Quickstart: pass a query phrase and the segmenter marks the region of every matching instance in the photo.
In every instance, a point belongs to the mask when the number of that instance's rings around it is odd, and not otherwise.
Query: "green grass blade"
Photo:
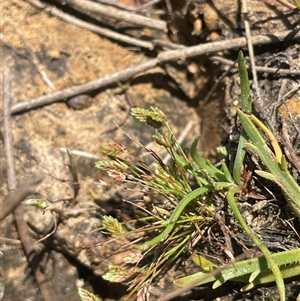
[[[247,68],[245,59],[241,50],[238,55],[238,61],[239,71],[241,83],[241,98],[242,110],[247,113],[252,113],[252,103],[250,93],[250,84],[248,76]],[[236,183],[239,185],[241,184],[241,172],[246,152],[245,145],[247,141],[247,137],[246,133],[243,128],[242,128],[235,160],[233,168],[233,177]]]
[[[257,273],[257,277],[253,279],[254,286],[260,283],[266,283],[275,281],[274,277],[271,271],[268,262],[264,256],[253,258],[240,261],[221,267],[222,270],[217,274],[215,274],[208,272],[200,272],[174,280],[174,284],[181,287],[188,285],[193,282],[199,280],[198,286],[199,285],[211,282],[214,282],[214,288],[218,287],[227,281],[231,280],[241,282],[248,282],[250,278],[249,278],[253,273]],[[300,249],[294,249],[271,254],[272,257],[280,268],[281,273],[284,266],[293,267],[300,261]],[[286,272],[282,273],[284,279],[298,274],[294,270],[289,274]],[[220,269],[220,267],[215,267],[213,271]]]
[[[151,240],[146,242],[139,247],[140,249],[144,250],[156,245],[163,241],[167,236],[173,229],[177,221],[185,208],[190,202],[194,200],[198,197],[206,193],[212,189],[212,187],[210,186],[204,186],[194,190],[185,196],[179,203],[174,210],[171,216],[168,221],[168,224],[164,230],[158,236]]]
[[[198,152],[197,147],[200,137],[196,137],[193,142],[190,150],[190,154],[195,163],[203,170],[209,174],[209,176],[222,182],[226,182],[226,178],[224,174],[217,168],[207,160],[206,160],[200,156]]]
[[[250,85],[247,68],[245,59],[241,50],[238,54],[238,64],[240,77],[241,83],[241,94],[242,110],[246,113],[251,114],[252,112],[252,103],[250,93]]]
[[[268,270],[263,272],[260,275],[254,279],[254,281],[244,286],[241,290],[243,292],[251,289],[258,285],[266,284],[275,281],[274,276],[272,272]],[[300,263],[298,262],[299,263],[294,263],[281,268],[281,270],[280,268],[281,274],[284,279],[292,277],[299,275],[300,267]]]
[[[274,276],[274,278],[276,282],[279,293],[280,299],[281,301],[285,301],[285,289],[283,279],[278,265],[272,256],[271,252],[268,249],[258,237],[252,231],[248,226],[240,212],[235,200],[234,196],[237,191],[237,188],[231,188],[233,189],[229,189],[226,197],[229,204],[236,218],[242,227],[243,229],[249,237],[263,253]]]
[[[241,173],[246,151],[245,145],[248,140],[248,138],[244,129],[242,128],[237,151],[233,167],[233,177],[235,182],[239,185],[240,185],[242,181],[241,178]]]

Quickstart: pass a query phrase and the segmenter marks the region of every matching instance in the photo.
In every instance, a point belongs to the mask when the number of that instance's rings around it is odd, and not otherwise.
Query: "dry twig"
[[[212,87],[205,96],[206,97],[202,100],[201,101],[202,105],[208,103],[211,98],[213,94],[216,90],[219,85],[223,80],[232,70],[236,64],[237,61],[233,62],[232,63],[228,69],[229,70],[224,71],[222,74],[214,84]],[[199,102],[200,104],[200,101]]]
[[[289,1],[285,0],[276,0],[277,2],[288,8],[293,10],[294,8],[295,10],[295,5],[291,4]]]
[[[149,1],[149,2],[144,4],[140,7],[136,9],[134,9],[134,12],[137,13],[147,9],[152,6],[162,1],[163,0],[151,0],[153,1]]]
[[[300,70],[293,70],[280,68],[268,67],[260,66],[256,66],[256,70],[257,72],[266,73],[278,74],[283,75],[300,76]],[[231,60],[223,58],[224,57],[218,56],[213,56],[212,55],[211,60],[219,62],[226,65],[232,66],[235,62]]]
[[[254,48],[252,42],[251,31],[249,22],[247,16],[248,15],[247,0],[242,0],[242,13],[244,17],[245,35],[246,33],[247,44],[249,55],[251,68],[252,72],[254,88],[256,92],[257,100],[256,102],[261,110],[261,112],[264,116],[263,112],[262,107],[263,109],[260,91],[258,83],[256,68],[255,59]]]
[[[282,120],[282,137],[284,144],[285,150],[289,153],[285,155],[289,155],[289,160],[293,163],[297,170],[300,175],[300,161],[296,153],[295,149],[292,144],[288,133],[286,121]]]
[[[246,47],[246,38],[242,37],[241,38],[229,39],[225,41],[220,41],[203,44],[190,47],[185,47],[175,50],[170,50],[162,52],[156,58],[152,59],[145,63],[134,66],[104,77],[79,86],[74,87],[48,95],[40,97],[31,101],[28,101],[16,104],[11,111],[13,115],[58,101],[64,101],[73,96],[96,90],[117,82],[126,80],[141,72],[143,72],[157,66],[159,64],[163,64],[172,61],[184,60],[189,58],[224,50]],[[284,41],[300,39],[300,34],[299,30],[293,30],[291,31],[286,31],[275,33],[272,35],[263,35],[252,37],[252,41],[253,45],[264,45]]]
[[[56,89],[51,81],[47,75],[37,56],[32,49],[28,43],[23,37],[22,35],[12,22],[9,22],[9,24],[13,29],[20,39],[25,48],[29,54],[29,56],[28,57],[35,67],[40,74],[44,82],[49,86],[51,90],[56,90]],[[2,40],[4,41],[3,37]]]
[[[24,217],[24,212],[22,207],[17,207],[14,211],[15,220],[17,225],[18,232],[24,249],[24,252],[31,267],[33,271],[43,297],[45,301],[51,301],[55,299],[55,295],[49,282],[46,278],[40,267],[38,262],[36,262],[35,253],[33,246]],[[11,125],[10,102],[10,72],[8,67],[5,63],[3,70],[3,116],[4,138],[4,144],[5,154],[7,162],[7,167],[8,185],[10,190],[14,190],[17,185],[13,155],[13,149],[12,134]],[[26,187],[31,191],[32,188]]]
[[[0,221],[2,221],[9,214],[18,206],[20,202],[24,201],[26,197],[27,197],[34,193],[38,185],[42,182],[45,177],[45,175],[44,174],[40,172],[36,172],[28,177],[24,182],[20,185],[11,193],[5,197],[1,205],[2,211],[0,211]]]
[[[97,14],[117,20],[125,21],[131,24],[138,25],[142,27],[147,27],[167,32],[167,23],[161,20],[153,19],[120,9],[86,0],[66,0],[62,1],[58,0],[54,0],[65,5],[68,5],[86,14],[96,13]]]
[[[47,13],[51,15],[55,16],[67,22],[88,30],[90,30],[103,36],[120,42],[152,50],[155,46],[150,42],[127,36],[108,29],[103,28],[94,24],[89,23],[66,13],[56,7],[52,5],[45,4],[38,0],[25,0],[32,5],[39,9],[41,9]]]
[[[77,156],[79,156],[95,160],[98,160],[99,159],[98,156],[97,156],[93,154],[78,150],[69,150],[66,148],[62,147],[61,149],[60,147],[60,152],[65,154],[69,151],[70,154]]]
[[[124,4],[121,3],[117,0],[96,0],[96,2],[108,5],[113,6],[126,10],[130,11],[134,11],[135,9],[134,7]]]
[[[130,116],[130,114],[132,106],[132,101],[131,103],[132,96],[130,92],[128,92],[128,89],[125,89],[124,94],[125,94],[125,98],[127,102],[127,106],[125,107],[125,111],[124,116],[117,124],[113,119],[113,124],[102,131],[101,131],[99,135],[103,135],[114,131],[124,125]]]

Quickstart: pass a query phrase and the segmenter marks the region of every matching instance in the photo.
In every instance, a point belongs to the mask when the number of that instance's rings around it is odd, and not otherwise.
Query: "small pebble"
[[[93,102],[93,98],[90,95],[86,94],[79,94],[81,95],[74,96],[67,100],[67,103],[68,107],[73,109],[74,110],[81,110],[87,108],[91,106]]]

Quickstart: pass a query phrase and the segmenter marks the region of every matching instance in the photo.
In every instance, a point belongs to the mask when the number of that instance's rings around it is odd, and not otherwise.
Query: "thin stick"
[[[201,102],[202,105],[208,103],[208,102],[213,94],[216,90],[219,85],[228,74],[234,67],[235,66],[237,61],[234,61],[231,66],[224,72],[222,74],[214,84],[213,86],[206,95],[204,99],[202,100],[199,100],[199,104]]]
[[[117,0],[96,0],[96,2],[101,3],[108,5],[113,6],[126,10],[130,11],[134,11],[135,9],[134,7],[124,4],[121,3]]]
[[[16,188],[13,192],[6,196],[1,205],[2,211],[0,211],[0,221],[1,221],[6,218],[6,216],[12,212],[19,204],[21,202],[25,200],[25,198],[29,196],[34,193],[38,185],[42,182],[45,177],[45,175],[44,174],[40,172],[36,172],[28,177],[23,183]]]
[[[285,121],[283,119],[282,122],[282,137],[284,142],[284,146],[290,156],[289,160],[293,163],[297,170],[300,175],[300,161],[296,153],[295,149],[292,144],[290,140],[287,128],[287,125]]]
[[[88,30],[95,32],[103,36],[117,41],[136,46],[145,48],[151,50],[155,47],[151,42],[145,41],[121,34],[111,30],[107,29],[101,27],[82,20],[66,13],[54,6],[43,3],[38,0],[25,0],[32,5],[38,8],[43,10],[47,13],[51,15],[55,16],[67,22]]]
[[[0,242],[4,244],[10,244],[18,246],[20,246],[21,248],[22,244],[20,240],[3,237],[0,237]]]
[[[189,121],[186,125],[184,129],[182,131],[178,139],[178,143],[181,144],[184,140],[193,127],[197,126],[197,124],[193,121]],[[165,164],[169,163],[168,162],[171,158],[170,154],[168,153],[162,160],[163,163]]]
[[[125,108],[124,116],[118,123],[113,120],[113,124],[109,126],[105,129],[98,134],[100,135],[104,135],[112,132],[118,129],[125,124],[128,119],[130,116],[131,109],[132,107],[131,100],[132,96],[130,92],[129,93],[127,88],[124,92],[126,101],[127,101],[127,105]]]
[[[12,128],[9,108],[11,100],[10,89],[11,89],[10,84],[10,69],[5,65],[3,69],[3,118],[4,140],[4,145],[6,153],[7,170],[8,182],[10,189],[15,189],[17,185],[16,182],[14,173],[15,169],[14,161],[12,156],[13,152],[13,144],[11,132],[12,132]],[[9,63],[7,59],[6,64]]]
[[[289,1],[283,0],[276,0],[277,2],[288,8],[293,10],[294,9],[296,8],[295,5],[291,4]]]
[[[156,58],[152,59],[145,63],[119,71],[111,75],[108,75],[103,78],[95,80],[79,86],[74,87],[48,95],[43,96],[31,101],[19,103],[12,107],[11,114],[16,114],[58,101],[63,101],[70,97],[81,94],[101,88],[117,82],[126,80],[139,73],[150,69],[157,66],[157,65],[172,61],[184,60],[188,58],[199,56],[201,55],[230,49],[241,48],[246,46],[246,38],[242,37],[223,41],[213,42],[190,47],[185,47],[180,49],[161,52]],[[280,32],[271,36],[271,34],[252,37],[252,41],[253,45],[262,45],[276,43],[282,41],[284,41],[300,39],[300,34],[299,30],[288,31]]]
[[[0,42],[4,45],[10,48],[17,54],[20,56],[29,60],[31,59],[26,52],[26,50],[24,53],[24,49],[22,49],[23,51],[22,53],[21,50],[19,50],[12,44],[8,41],[6,40],[5,39],[3,34],[0,34]]]
[[[96,156],[96,155],[82,151],[78,150],[69,150],[69,153],[76,156],[79,156],[87,158],[96,160],[100,158]],[[67,155],[68,149],[66,148],[62,148],[64,147],[60,148],[60,152],[62,153],[66,153]]]
[[[280,68],[276,68],[260,66],[256,66],[256,71],[261,72],[284,75],[300,76],[300,70],[292,70]],[[222,63],[223,64],[230,65],[230,66],[235,63],[234,61],[218,56],[213,56],[209,59]]]
[[[15,220],[17,225],[18,233],[24,249],[24,252],[31,267],[33,271],[41,292],[43,297],[45,301],[57,300],[50,284],[41,270],[39,264],[34,261],[35,253],[33,247],[32,249],[33,244],[30,238],[28,230],[26,223],[24,219],[24,212],[22,207],[17,207],[14,211]],[[6,159],[7,163],[7,167],[8,185],[11,190],[15,189],[17,185],[13,155],[13,147],[11,126],[10,103],[10,70],[5,63],[3,70],[3,117],[4,139],[4,146]]]
[[[68,5],[74,8],[82,11],[86,14],[94,13],[117,20],[121,20],[133,24],[139,25],[143,27],[147,27],[167,32],[167,23],[164,21],[153,19],[130,12],[126,11],[113,7],[101,4],[86,0],[66,0],[62,1],[56,0],[55,1],[65,5]]]
[[[38,58],[31,48],[27,41],[24,39],[22,35],[19,31],[14,25],[14,24],[8,21],[10,25],[19,37],[25,48],[26,49],[25,52],[29,53],[29,57],[26,56],[33,64],[37,70],[40,74],[44,82],[49,86],[51,90],[56,90],[56,89],[53,84],[50,80],[43,68]]]
[[[284,95],[279,99],[280,102],[278,106],[277,107],[281,106],[284,101],[291,97],[298,91],[299,91],[300,86],[300,82],[299,84],[290,90]]]
[[[147,9],[148,8],[156,4],[157,3],[161,2],[161,0],[153,0],[151,1],[147,3],[146,3],[140,7],[136,9],[134,9],[134,12],[137,13]]]
[[[117,82],[125,80],[130,78],[136,74],[152,68],[157,65],[157,59],[153,59],[145,63],[132,67],[126,69],[93,81],[61,91],[48,95],[42,96],[32,101],[29,101],[16,104],[11,110],[12,114],[17,114],[25,111],[52,103],[58,101],[66,100],[71,97],[77,95],[81,94],[101,88]]]
[[[33,244],[35,244],[39,243],[45,240],[55,233],[57,229],[57,224],[56,213],[51,212],[53,218],[54,223],[54,227],[52,231],[47,234],[43,237],[38,240]],[[51,211],[51,209],[49,210]]]
[[[253,79],[253,82],[256,93],[258,103],[259,107],[262,107],[261,96],[259,87],[258,82],[256,68],[255,63],[255,59],[254,48],[252,42],[251,31],[249,22],[247,17],[248,11],[247,4],[247,0],[242,0],[242,13],[244,17],[245,34],[246,34],[247,43],[249,55],[251,67]]]

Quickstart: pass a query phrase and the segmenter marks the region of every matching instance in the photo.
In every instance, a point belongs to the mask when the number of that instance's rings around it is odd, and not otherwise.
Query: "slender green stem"
[[[268,249],[263,243],[254,233],[247,224],[242,216],[236,203],[234,195],[239,191],[236,187],[232,187],[234,188],[228,190],[227,197],[226,197],[229,204],[236,218],[246,233],[249,237],[263,253],[266,259],[273,274],[278,288],[280,299],[281,301],[285,301],[285,289],[283,279],[279,268],[271,253]]]
[[[217,267],[212,268],[214,272],[219,271],[218,273],[200,272],[175,280],[174,283],[178,286],[182,287],[190,284],[191,282],[198,281],[198,285],[213,282],[213,288],[217,288],[227,281],[232,280],[240,282],[247,282],[252,281],[246,286],[244,286],[244,291],[250,289],[259,284],[275,281],[274,277],[267,260],[264,256],[244,260],[221,266],[222,270]],[[294,269],[289,275],[286,271],[282,274],[283,278],[288,278],[292,276],[296,273],[297,263],[299,264],[300,258],[300,249],[294,249],[272,254],[271,255],[277,265],[281,267],[280,271],[282,272],[283,267],[289,267]],[[253,277],[254,274],[258,276]],[[201,280],[204,276],[206,278]]]
[[[252,112],[252,103],[250,93],[250,86],[246,64],[245,59],[241,50],[238,55],[238,63],[241,82],[241,102],[243,111],[250,113]],[[247,142],[248,138],[244,129],[242,128],[240,137],[237,151],[233,169],[233,177],[236,183],[239,185],[241,184],[241,172],[246,152],[245,143]]]
[[[152,240],[146,242],[139,247],[143,250],[149,248],[156,245],[164,240],[168,234],[172,231],[178,219],[187,205],[192,201],[201,195],[202,195],[211,190],[213,188],[210,186],[204,186],[197,189],[196,189],[185,196],[179,203],[174,210],[170,218],[169,219],[168,224],[164,230],[163,232],[162,232]]]

